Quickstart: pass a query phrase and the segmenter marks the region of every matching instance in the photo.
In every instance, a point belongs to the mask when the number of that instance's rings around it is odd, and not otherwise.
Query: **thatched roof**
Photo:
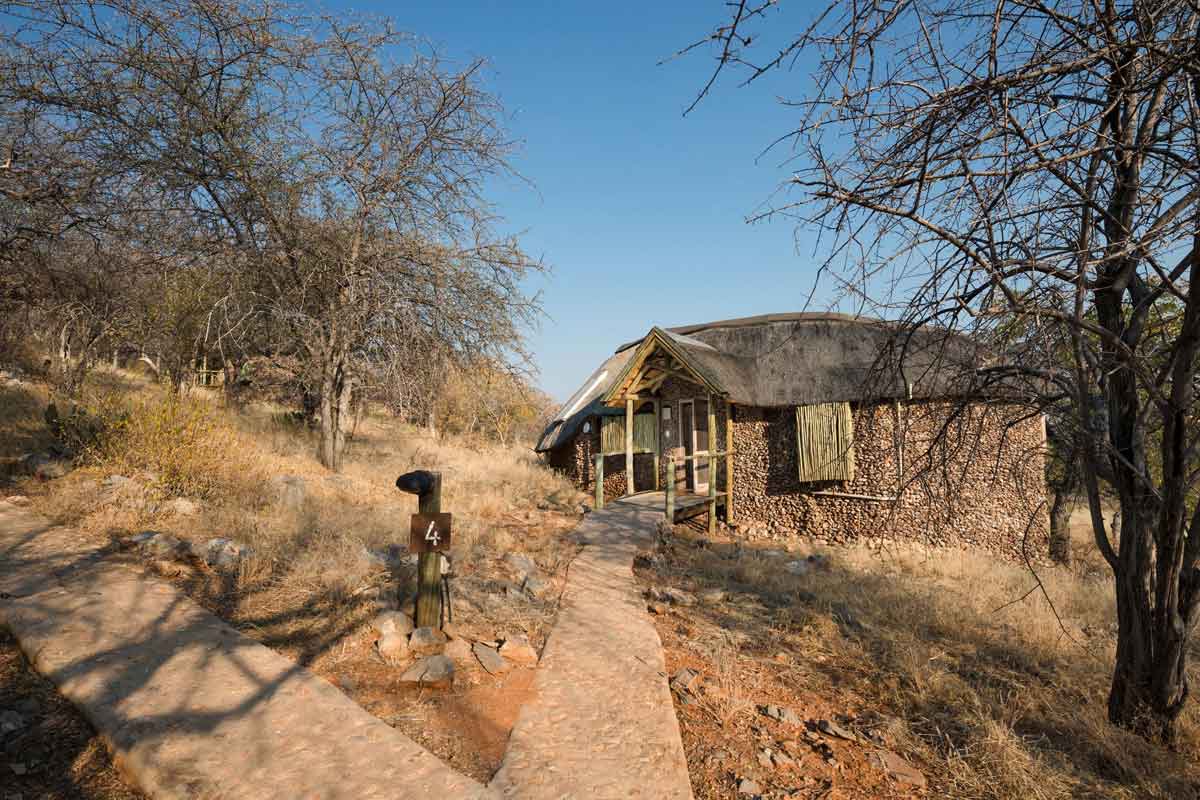
[[[741,406],[786,407],[825,402],[880,400],[894,398],[928,399],[958,395],[956,387],[981,362],[981,353],[968,338],[933,328],[914,332],[881,320],[826,313],[795,313],[766,315],[649,331],[644,338],[622,345],[565,405],[543,435],[536,449],[546,451],[569,440],[586,417],[605,411],[607,403],[615,403],[643,360],[656,350],[665,350],[713,392]]]

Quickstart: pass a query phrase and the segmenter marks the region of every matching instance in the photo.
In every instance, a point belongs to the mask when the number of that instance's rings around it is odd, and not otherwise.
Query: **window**
[[[854,479],[855,465],[853,441],[853,420],[849,402],[805,405],[796,407],[797,459],[798,477],[801,482],[849,481]]]

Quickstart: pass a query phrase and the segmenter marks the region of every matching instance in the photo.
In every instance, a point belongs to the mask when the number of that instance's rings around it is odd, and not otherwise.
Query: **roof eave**
[[[626,398],[623,388],[632,373],[636,371],[657,345],[683,365],[697,378],[699,383],[707,388],[714,394],[724,397],[729,393],[719,383],[672,341],[663,329],[656,326],[642,339],[635,354],[626,364],[608,389],[599,398],[604,405],[614,406],[624,402]]]

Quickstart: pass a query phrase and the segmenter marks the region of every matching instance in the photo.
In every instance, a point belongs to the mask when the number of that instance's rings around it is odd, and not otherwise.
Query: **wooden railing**
[[[726,451],[711,451],[711,452],[680,457],[668,456],[667,461],[667,478],[665,490],[665,505],[664,516],[669,525],[674,523],[675,509],[675,481],[674,474],[676,462],[683,463],[704,458],[708,458],[708,481],[707,502],[709,515],[708,524],[708,531],[710,535],[714,535],[716,531],[716,517],[717,499],[726,493],[717,493],[717,475],[716,460],[727,455]]]

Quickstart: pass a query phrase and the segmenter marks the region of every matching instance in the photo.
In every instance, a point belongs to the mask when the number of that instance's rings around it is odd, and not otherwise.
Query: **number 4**
[[[431,521],[424,538],[427,541],[431,542],[433,547],[437,547],[440,541],[440,535],[436,528],[436,521]]]

